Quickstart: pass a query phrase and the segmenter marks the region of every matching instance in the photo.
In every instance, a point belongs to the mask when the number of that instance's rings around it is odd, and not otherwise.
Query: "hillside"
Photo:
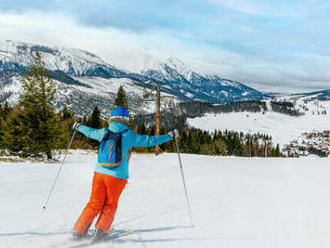
[[[264,133],[272,136],[274,144],[279,143],[282,147],[290,141],[299,138],[303,132],[308,132],[328,130],[330,129],[330,101],[319,101],[315,100],[311,101],[307,101],[304,99],[300,99],[292,102],[296,110],[300,111],[304,115],[298,116],[292,116],[277,112],[274,112],[271,107],[270,101],[267,102],[268,111],[251,113],[252,112],[234,112],[218,114],[209,113],[201,117],[192,118],[188,118],[188,124],[195,127],[207,130],[212,132],[216,129],[221,130],[230,130],[247,133]]]

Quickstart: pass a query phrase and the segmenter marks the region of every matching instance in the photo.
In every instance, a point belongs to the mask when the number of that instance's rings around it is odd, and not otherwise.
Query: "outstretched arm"
[[[80,125],[76,127],[76,130],[83,134],[87,137],[98,141],[101,142],[103,138],[106,133],[105,128],[99,129],[91,128],[87,126],[81,125]]]
[[[171,140],[173,139],[168,134],[157,136],[140,135],[132,131],[132,135],[131,146],[134,147],[149,147],[162,144]]]

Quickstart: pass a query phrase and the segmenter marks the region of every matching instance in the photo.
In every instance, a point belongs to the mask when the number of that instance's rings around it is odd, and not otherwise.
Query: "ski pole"
[[[53,185],[52,185],[51,189],[48,194],[46,201],[43,207],[44,210],[46,210],[47,205],[52,193],[54,189],[58,179],[61,171],[64,164],[64,162],[67,156],[69,148],[70,148],[73,140],[76,133],[76,130],[74,130],[73,134],[67,147],[66,152],[61,164],[60,169],[59,169],[54,181]]]
[[[186,199],[189,215],[190,220],[192,228],[194,226],[193,224],[193,220],[192,213],[188,196],[187,189],[184,176],[182,163],[180,153],[178,144],[176,135],[174,134],[175,141],[176,145],[176,148],[178,156],[180,166],[181,174],[182,179],[184,187]]]

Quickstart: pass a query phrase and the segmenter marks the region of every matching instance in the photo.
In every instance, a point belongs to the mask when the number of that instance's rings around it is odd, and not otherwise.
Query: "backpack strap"
[[[111,135],[111,133],[115,133],[113,132],[107,128],[105,129],[106,133],[102,139],[100,143],[106,140],[108,140]],[[120,135],[125,132],[129,131],[129,129],[126,129],[116,134],[120,134]]]
[[[107,128],[105,129],[106,133],[102,139],[100,143],[101,143],[106,140],[108,140],[110,135],[111,135],[111,131]]]

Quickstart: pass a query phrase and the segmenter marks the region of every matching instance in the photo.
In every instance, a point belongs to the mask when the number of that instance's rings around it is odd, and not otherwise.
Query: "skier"
[[[73,235],[73,239],[80,239],[86,236],[87,231],[92,223],[94,218],[99,214],[96,224],[95,239],[105,239],[113,221],[117,207],[118,201],[123,190],[127,182],[130,156],[131,154],[130,149],[133,147],[149,147],[161,144],[172,140],[174,136],[180,135],[177,130],[172,131],[165,135],[155,136],[140,135],[136,133],[129,128],[129,112],[123,107],[117,107],[112,110],[108,128],[96,129],[88,127],[78,123],[73,124],[73,128],[90,138],[101,142],[98,154],[98,162],[95,168],[92,186],[92,190],[89,201],[81,214],[74,227]],[[120,158],[118,162],[118,155]],[[114,161],[115,156],[117,160]]]

